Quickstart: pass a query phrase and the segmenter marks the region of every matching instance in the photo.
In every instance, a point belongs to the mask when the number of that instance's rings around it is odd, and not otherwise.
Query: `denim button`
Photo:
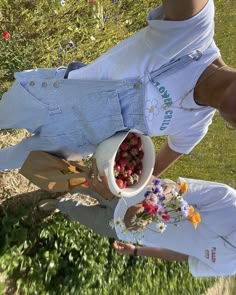
[[[35,82],[34,81],[30,81],[29,84],[29,86],[35,86]]]
[[[43,87],[41,88],[46,88],[47,87],[47,83],[46,82],[42,82],[41,86]]]
[[[59,88],[59,83],[58,82],[54,82],[53,85],[54,88]]]
[[[137,82],[132,86],[136,89],[140,89],[142,86],[142,82],[138,81],[140,82]]]

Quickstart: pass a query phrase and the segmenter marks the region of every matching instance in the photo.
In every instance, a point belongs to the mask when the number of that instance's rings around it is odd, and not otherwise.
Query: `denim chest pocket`
[[[92,93],[84,95],[76,94],[73,90],[69,93],[60,94],[61,98],[57,98],[62,102],[59,104],[61,112],[50,114],[49,121],[47,125],[42,126],[41,131],[41,136],[54,138],[55,141],[63,142],[64,140],[66,146],[71,145],[79,147],[86,144],[96,146],[101,142],[111,136],[118,131],[124,130],[124,124],[119,101],[118,96],[116,91],[112,91]]]
[[[117,91],[107,91],[101,92],[91,93],[87,95],[77,97],[73,99],[73,103],[71,106],[71,110],[73,120],[78,123],[84,135],[90,143],[96,145],[98,144],[118,131],[123,130],[124,126],[123,118],[121,112],[121,108],[118,96]]]

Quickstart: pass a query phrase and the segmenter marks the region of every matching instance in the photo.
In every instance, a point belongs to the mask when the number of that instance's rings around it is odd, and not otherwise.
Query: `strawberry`
[[[134,172],[135,174],[140,175],[142,174],[142,170],[140,169],[135,169]]]
[[[138,143],[138,138],[136,137],[132,137],[129,142],[130,146],[136,146]]]
[[[121,151],[127,151],[129,147],[126,142],[122,142],[120,146]]]
[[[117,152],[115,159],[115,160],[117,163],[120,159],[120,152]]]
[[[136,170],[142,170],[143,169],[143,165],[141,161],[140,163],[138,163],[135,167]]]
[[[121,155],[122,158],[128,158],[130,156],[128,151],[122,151],[120,155]]]
[[[121,166],[120,167],[119,163],[115,163],[114,167],[114,171],[115,170],[117,171],[120,172]]]
[[[120,166],[121,168],[120,169],[120,173],[123,173],[125,170],[125,166]]]
[[[138,141],[137,139],[137,143],[135,147],[139,149],[141,148],[142,144],[141,138],[139,137],[137,137]]]
[[[128,134],[125,139],[125,142],[127,140],[128,141],[135,136],[134,133],[128,133]]]
[[[127,185],[129,186],[133,185],[134,181],[133,176],[129,176],[127,179]]]
[[[138,175],[135,173],[132,174],[132,175],[134,182],[138,182],[139,180],[139,175]]]
[[[126,166],[128,162],[128,158],[121,158],[119,161],[120,166],[126,167],[124,166]]]
[[[127,177],[131,176],[133,172],[133,170],[129,169],[126,170],[127,176]]]
[[[142,151],[141,149],[138,153],[137,157],[140,159],[143,159],[144,155],[143,149]]]
[[[134,156],[138,155],[139,151],[137,148],[133,148],[130,150],[130,154],[133,156]]]
[[[122,189],[124,188],[124,183],[122,179],[116,179],[116,183],[119,188]]]
[[[137,156],[134,158],[135,162],[135,166],[139,164],[140,162],[141,164],[141,159]]]
[[[127,166],[128,170],[129,170],[133,171],[135,167],[135,165],[131,162],[133,161],[129,161],[126,166]]]

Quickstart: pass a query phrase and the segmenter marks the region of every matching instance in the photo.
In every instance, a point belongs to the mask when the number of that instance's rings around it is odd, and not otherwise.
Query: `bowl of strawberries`
[[[131,130],[127,132],[120,132],[102,142],[97,148],[95,155],[97,165],[99,173],[106,173],[109,188],[113,194],[119,197],[132,197],[139,193],[148,183],[152,175],[155,162],[155,149],[152,140],[147,136],[135,130]]]

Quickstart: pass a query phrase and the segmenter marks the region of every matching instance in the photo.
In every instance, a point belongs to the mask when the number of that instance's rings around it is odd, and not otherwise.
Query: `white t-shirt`
[[[203,137],[206,133],[212,121],[214,110],[208,107],[202,108],[195,104],[193,97],[193,93],[191,93],[182,101],[182,97],[195,85],[199,77],[208,65],[220,55],[219,51],[213,40],[214,30],[214,4],[213,0],[209,0],[205,7],[198,14],[191,18],[184,21],[169,21],[163,20],[163,10],[162,6],[152,10],[148,16],[148,26],[141,30],[137,33],[123,41],[109,50],[89,65],[78,70],[75,70],[69,73],[69,79],[113,79],[111,80],[140,77],[145,85],[145,117],[149,136],[154,136],[169,135],[168,139],[170,148],[181,153],[189,153],[192,149]],[[148,79],[148,73],[160,68],[164,64],[168,63],[171,59],[185,55],[197,50],[206,50],[200,60],[187,66],[176,74],[169,75],[167,78],[161,79],[157,90]],[[169,107],[168,110],[163,110],[163,101],[166,97],[171,98],[174,107]],[[193,107],[194,111],[186,110]]]
[[[182,221],[177,228],[173,225],[168,225],[167,229],[162,233],[157,233],[155,229],[155,223],[151,224],[143,233],[135,236],[131,234],[123,234],[120,227],[116,227],[116,232],[119,239],[125,241],[136,242],[139,238],[143,245],[168,249],[185,254],[189,256],[188,262],[191,274],[197,277],[212,276],[231,275],[236,274],[236,224],[235,220],[236,212],[236,190],[226,185],[218,183],[184,178],[179,179],[187,182],[189,187],[188,192],[184,195],[184,199],[191,205],[196,206],[196,210],[200,212],[201,216],[201,222],[195,230],[193,226],[189,221]],[[114,213],[114,219],[123,219],[127,208],[143,200],[144,191],[133,198],[126,198],[125,201],[121,199],[118,203]]]

